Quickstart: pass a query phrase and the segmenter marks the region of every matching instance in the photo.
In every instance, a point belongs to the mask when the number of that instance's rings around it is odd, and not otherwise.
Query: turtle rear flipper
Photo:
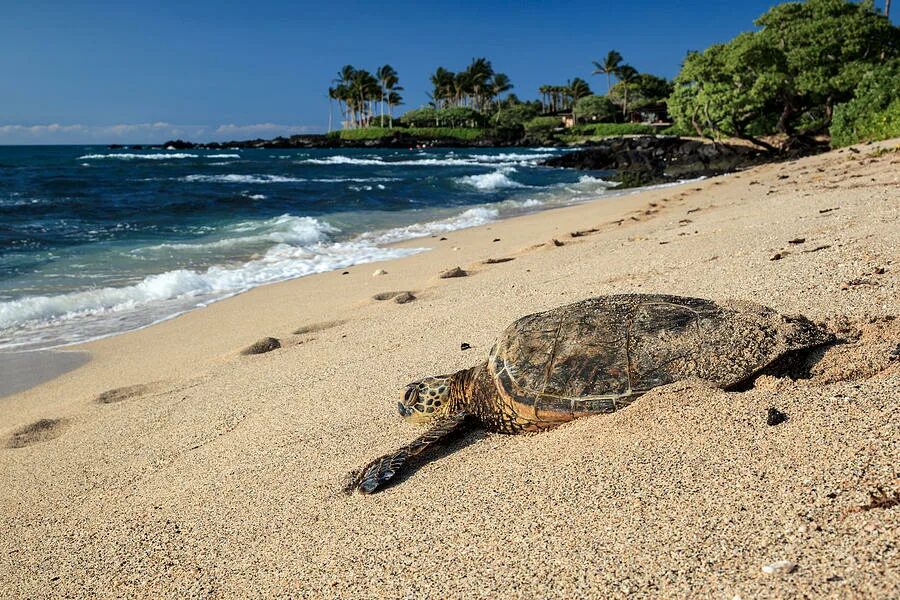
[[[371,494],[384,484],[395,476],[408,460],[445,441],[453,434],[462,429],[468,415],[464,412],[458,412],[451,415],[437,419],[432,427],[409,444],[391,453],[382,456],[374,460],[359,470],[352,473],[349,481],[344,490],[349,494],[355,492],[363,494]]]

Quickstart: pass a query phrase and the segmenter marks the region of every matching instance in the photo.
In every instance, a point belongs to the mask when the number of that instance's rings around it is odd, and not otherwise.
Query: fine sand
[[[92,361],[37,387],[0,400],[0,596],[7,598],[86,597],[532,598],[615,597],[826,597],[900,597],[900,151],[896,140],[692,183],[551,211],[403,244],[433,250],[401,260],[365,265],[260,288],[146,329],[82,345]],[[341,490],[347,472],[415,437],[422,430],[399,419],[395,406],[405,383],[428,374],[448,373],[482,361],[499,332],[516,317],[596,294],[650,292],[752,300],[825,323],[843,342],[810,357],[807,378],[765,375],[740,392],[725,392],[694,381],[658,388],[618,413],[582,419],[541,435],[507,436],[474,431],[379,494],[347,497]],[[770,406],[788,415],[786,423],[766,425]],[[465,277],[438,277],[458,265]]]

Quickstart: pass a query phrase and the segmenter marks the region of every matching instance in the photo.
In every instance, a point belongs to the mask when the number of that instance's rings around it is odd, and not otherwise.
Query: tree
[[[644,107],[664,102],[672,92],[672,84],[667,80],[648,73],[639,73],[626,84],[622,81],[614,85],[607,97],[614,103],[624,108],[626,104],[629,111],[639,110]]]
[[[878,67],[865,75],[856,89],[853,99],[835,107],[834,118],[830,129],[832,147],[841,147],[864,141],[873,141],[900,136],[900,96],[897,92],[900,88],[900,60],[895,60]]]
[[[638,71],[633,67],[629,65],[621,65],[616,72],[617,77],[620,82],[616,85],[621,85],[623,90],[623,116],[627,117],[628,113],[628,102],[629,90],[632,85],[636,83],[639,75]]]
[[[337,88],[333,87],[329,87],[328,90],[329,108],[329,112],[328,133],[331,133],[333,128],[333,101],[338,98],[338,93]]]
[[[580,98],[575,104],[575,109],[578,115],[583,119],[590,119],[602,122],[607,121],[611,121],[616,118],[618,111],[617,107],[613,104],[607,96],[591,95]]]
[[[857,3],[841,0],[808,0],[802,3],[792,2],[775,6],[757,20],[759,31],[741,34],[728,43],[713,46],[701,53],[690,53],[675,81],[675,88],[669,103],[670,111],[680,126],[690,126],[703,135],[737,135],[771,148],[756,138],[763,134],[824,131],[832,121],[834,106],[852,99],[857,85],[866,74],[892,58],[900,57],[900,30],[876,12],[872,0]]]
[[[376,69],[376,77],[380,86],[381,102],[381,121],[380,125],[384,127],[384,113],[385,103],[392,93],[401,91],[404,89],[398,85],[399,81],[397,73],[395,69],[389,65],[385,65]]]
[[[610,50],[602,62],[594,61],[593,62],[595,69],[591,74],[605,74],[607,78],[608,88],[608,93],[611,88],[611,76],[616,75],[623,59],[622,55],[615,50]]]

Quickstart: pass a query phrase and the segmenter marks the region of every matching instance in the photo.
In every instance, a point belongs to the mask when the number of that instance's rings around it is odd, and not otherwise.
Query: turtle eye
[[[408,386],[404,395],[404,404],[409,406],[415,403],[416,398],[418,390],[415,386]]]

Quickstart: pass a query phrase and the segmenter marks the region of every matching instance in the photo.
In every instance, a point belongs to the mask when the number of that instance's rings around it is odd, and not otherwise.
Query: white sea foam
[[[422,223],[418,223],[403,227],[399,227],[379,232],[368,232],[360,235],[357,239],[361,241],[367,241],[377,244],[385,244],[457,230],[481,225],[495,221],[499,218],[499,210],[495,208],[481,207],[473,207],[456,216],[445,219]]]
[[[263,200],[267,199],[267,196],[262,194],[251,194],[247,196],[249,199],[258,200]]]
[[[184,251],[205,251],[228,248],[250,247],[263,245],[282,244],[306,246],[325,242],[331,234],[337,233],[340,231],[327,223],[311,217],[301,217],[285,214],[278,217],[257,221],[248,221],[240,222],[224,228],[221,239],[189,243],[165,243],[140,248],[130,251],[134,256],[161,251],[175,250]]]
[[[492,172],[461,177],[457,179],[458,182],[475,188],[481,191],[488,192],[506,188],[522,188],[526,186],[509,178],[509,174],[516,172],[514,168],[510,167],[505,167]]]
[[[425,158],[393,160],[389,157],[387,159],[363,157],[352,157],[341,155],[336,155],[323,158],[312,158],[294,161],[299,164],[334,165],[387,166],[514,166],[536,163],[540,159],[550,157],[554,154],[534,154],[504,153],[496,155],[481,154],[468,156],[462,155],[458,157],[448,154],[447,158]]]
[[[527,209],[532,208],[536,208],[544,205],[546,203],[538,199],[529,198],[531,199],[519,200],[507,200],[502,203],[503,204],[513,208]]]
[[[210,175],[194,174],[179,178],[180,181],[191,182],[214,183],[257,183],[261,184],[274,183],[289,183],[304,182],[308,179],[273,175],[252,175],[236,174]]]
[[[555,154],[546,153],[534,154],[510,153],[502,153],[494,155],[474,154],[469,156],[479,162],[495,163],[500,162],[535,162],[539,160],[552,157]]]
[[[200,155],[185,153],[164,153],[146,154],[124,153],[113,153],[111,154],[89,154],[78,157],[78,160],[92,160],[107,159],[130,160],[166,160],[177,159],[198,158]]]
[[[109,287],[51,296],[33,296],[0,303],[0,330],[35,325],[37,330],[53,325],[52,339],[65,340],[67,327],[71,328],[69,340],[84,339],[85,332],[114,333],[105,317],[114,314],[120,319],[134,318],[134,325],[147,325],[147,317],[157,320],[263,284],[346,267],[351,265],[396,258],[423,251],[415,248],[382,248],[363,238],[342,242],[330,242],[327,236],[337,230],[312,218],[284,215],[264,222],[238,224],[233,230],[255,230],[275,243],[262,256],[238,266],[213,266],[205,270],[179,269],[148,276],[137,284],[121,287]],[[16,346],[23,342],[2,343],[5,339],[0,338],[0,346]],[[105,329],[97,323],[106,323]]]
[[[247,183],[254,184],[287,183],[317,182],[322,183],[343,183],[350,182],[355,183],[386,182],[399,181],[399,178],[385,177],[357,178],[350,177],[322,178],[304,178],[265,174],[225,174],[215,175],[193,174],[176,179],[180,181],[195,183]]]
[[[205,155],[206,158],[241,158],[241,154],[212,154],[210,155]]]

